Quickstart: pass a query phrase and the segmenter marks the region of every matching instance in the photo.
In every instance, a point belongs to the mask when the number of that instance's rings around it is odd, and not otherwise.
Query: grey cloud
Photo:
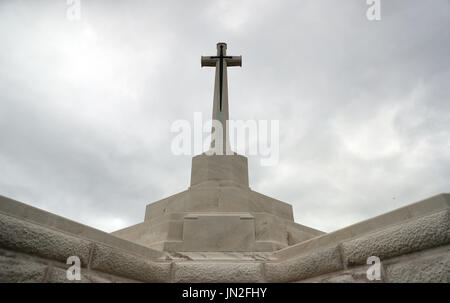
[[[273,167],[260,167],[258,158],[250,157],[250,180],[252,189],[293,204],[297,222],[316,228],[331,231],[441,192],[448,192],[450,182],[450,108],[448,84],[450,79],[450,38],[448,34],[450,11],[449,1],[382,1],[382,21],[367,22],[365,1],[243,1],[238,4],[227,1],[82,1],[82,18],[78,23],[65,20],[66,1],[27,2],[3,1],[0,5],[0,65],[0,193],[72,219],[110,231],[143,220],[144,205],[188,188],[190,173],[190,156],[172,156],[170,124],[177,119],[192,120],[194,111],[199,111],[208,119],[212,105],[213,69],[200,69],[200,56],[215,53],[215,42],[227,41],[230,55],[243,55],[243,68],[229,70],[230,112],[232,119],[280,119],[280,164]]]

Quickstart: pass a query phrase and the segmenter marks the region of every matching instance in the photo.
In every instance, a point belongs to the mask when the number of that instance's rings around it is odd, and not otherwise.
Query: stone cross
[[[242,56],[227,56],[226,51],[227,47],[226,43],[219,42],[217,45],[217,56],[201,56],[201,67],[205,66],[216,67],[215,80],[213,104],[213,110],[212,119],[220,121],[223,128],[223,142],[224,152],[226,151],[225,148],[229,146],[228,135],[226,128],[226,122],[229,118],[228,101],[227,71],[227,67],[236,66],[242,66]]]

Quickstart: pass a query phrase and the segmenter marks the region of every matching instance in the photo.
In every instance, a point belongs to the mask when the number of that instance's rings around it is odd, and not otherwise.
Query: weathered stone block
[[[17,201],[5,197],[0,195],[0,214],[1,214],[26,222],[40,226],[53,231],[57,231],[70,236],[83,239],[94,242],[99,242],[126,250],[145,257],[156,258],[164,257],[164,253],[159,251],[153,250],[120,238],[96,229],[70,220],[45,211]]]
[[[253,191],[249,191],[250,199],[255,206],[256,206],[257,212],[266,212],[277,216],[290,221],[294,221],[293,210],[292,205],[267,196],[260,193]]]
[[[89,241],[84,240],[31,223],[12,217],[0,214],[0,247],[6,248],[58,261],[65,263],[69,256],[79,256],[82,266],[87,266],[89,255]]]
[[[253,251],[255,243],[255,229],[254,218],[248,213],[216,213],[203,214],[190,214],[184,217],[183,234],[183,251]]]
[[[362,264],[365,264],[368,257],[373,256],[378,256],[381,260],[421,250],[446,244],[450,242],[450,227],[449,211],[445,210],[434,214],[422,217],[393,226],[387,228],[380,231],[369,234],[363,237],[348,241],[343,243],[342,247],[345,263],[350,266]]]
[[[250,283],[263,282],[262,264],[255,262],[233,262],[235,263],[227,262],[180,262],[178,263],[174,263],[173,274],[174,278],[174,282],[193,283]]]
[[[101,273],[97,271],[90,270],[89,272],[84,273],[85,277],[89,279],[92,283],[140,283],[140,281],[135,280],[117,276],[104,273]]]
[[[203,154],[196,156],[192,158],[191,182],[191,186],[199,184],[203,182],[214,180],[228,180],[236,183],[242,186],[248,186],[248,168],[247,159],[245,156],[237,155],[212,155],[210,156]]]
[[[71,280],[67,279],[67,274],[66,269],[59,268],[55,267],[51,267],[48,276],[48,280],[45,282],[54,283],[88,283],[93,282],[81,272],[80,276],[80,280]]]
[[[85,277],[90,280],[91,283],[110,283],[114,282],[111,278],[107,278],[103,276],[99,275],[95,273],[90,272],[85,274]]]
[[[145,259],[102,244],[95,244],[90,268],[94,269],[112,274],[146,282],[170,282],[170,262],[152,262]]]
[[[304,241],[273,253],[275,258],[289,258],[312,251],[319,249],[321,247],[336,245],[345,241],[350,241],[351,239],[360,238],[364,236],[386,228],[407,222],[407,220],[412,220],[448,209],[450,205],[450,194],[442,194],[426,199],[392,211],[363,221],[344,228],[315,238],[311,240]]]
[[[370,281],[367,276],[367,272],[370,266],[371,265],[363,265],[365,266],[354,267],[350,269],[334,272],[307,279],[296,281],[298,283],[381,283],[385,281],[385,272],[381,266],[381,270],[379,280],[375,279]]]
[[[298,283],[361,283],[361,281],[356,280],[351,273],[347,273],[339,272],[329,275],[325,275],[308,279],[297,281],[295,282]]]
[[[419,259],[415,259],[404,262],[401,262],[387,266],[386,270],[387,278],[387,282],[398,283],[450,283],[450,250],[444,254],[425,257]]]
[[[308,227],[303,225],[292,222],[286,222],[287,241],[288,245],[294,245],[305,241],[325,234],[325,233]]]
[[[265,276],[268,282],[287,282],[296,281],[343,269],[343,266],[338,246],[327,248],[312,252],[295,258],[280,262],[267,262],[265,265]]]
[[[7,283],[30,282],[35,282],[39,283],[44,282],[47,266],[46,264],[38,263],[29,260],[25,260],[3,256],[0,256],[0,283]]]

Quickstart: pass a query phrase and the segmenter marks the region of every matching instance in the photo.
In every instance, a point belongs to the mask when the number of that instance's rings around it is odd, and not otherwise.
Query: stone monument
[[[260,252],[274,251],[314,237],[323,234],[323,232],[295,223],[291,205],[266,196],[251,190],[249,186],[247,157],[231,152],[226,124],[229,119],[227,66],[242,66],[242,56],[226,56],[227,44],[217,43],[217,56],[201,56],[201,66],[216,67],[215,75],[212,119],[221,123],[223,132],[211,144],[211,149],[215,148],[214,153],[206,153],[193,157],[190,186],[187,190],[164,199],[147,205],[144,222],[116,231],[114,235],[148,247],[165,251],[185,251]]]
[[[0,195],[0,282],[370,282],[450,282],[450,194],[441,194],[363,221],[330,233],[326,233],[295,223],[291,205],[252,191],[249,186],[247,158],[228,149],[228,132],[223,127],[221,136],[215,137],[208,152],[193,157],[190,186],[187,190],[148,205],[143,222],[109,234]],[[226,43],[218,43],[216,56],[202,57],[201,65],[216,67],[212,118],[224,125],[228,119],[227,66],[241,66],[242,57],[226,56]],[[80,277],[69,281],[66,274],[71,269],[73,257],[79,260]]]

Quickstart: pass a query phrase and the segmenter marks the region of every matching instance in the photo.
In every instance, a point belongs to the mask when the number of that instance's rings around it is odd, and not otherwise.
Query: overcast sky
[[[450,0],[381,0],[381,21],[368,21],[366,0],[224,1],[81,1],[81,20],[68,21],[66,0],[40,1],[2,1],[0,8],[0,194],[106,231],[111,231],[143,221],[145,205],[189,188],[191,156],[176,156],[171,153],[171,123],[178,119],[193,120],[193,112],[201,112],[208,120],[212,106],[214,68],[200,68],[200,55],[214,55],[217,41],[228,42],[228,55],[243,55],[243,67],[229,69],[229,105],[231,119],[280,120],[280,158],[277,166],[261,167],[258,156],[249,156],[250,187],[254,190],[292,204],[296,222],[329,232],[437,194],[450,191]]]

